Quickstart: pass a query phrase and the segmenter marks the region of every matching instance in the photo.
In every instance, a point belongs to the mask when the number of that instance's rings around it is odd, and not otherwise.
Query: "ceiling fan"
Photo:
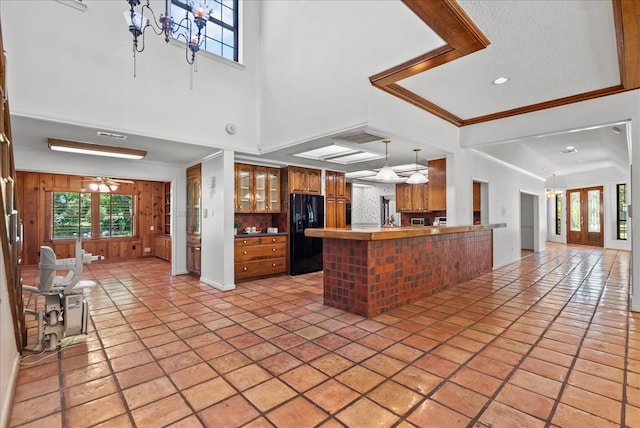
[[[102,193],[107,193],[112,191],[116,191],[121,183],[133,184],[135,182],[130,180],[116,179],[108,177],[96,176],[98,177],[87,177],[87,181],[89,181],[89,188],[94,191],[98,191]]]

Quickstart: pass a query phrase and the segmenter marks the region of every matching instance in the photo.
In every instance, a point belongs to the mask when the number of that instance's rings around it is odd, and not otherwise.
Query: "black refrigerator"
[[[306,228],[324,228],[324,197],[319,195],[290,194],[290,222],[290,274],[295,275],[319,271],[323,270],[322,243],[322,238],[305,237],[304,232]]]

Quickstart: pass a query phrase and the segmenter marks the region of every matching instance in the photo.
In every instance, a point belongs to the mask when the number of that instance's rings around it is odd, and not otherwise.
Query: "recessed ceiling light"
[[[501,85],[506,83],[510,80],[509,79],[508,77],[497,77],[493,82],[493,84],[497,85]]]
[[[577,150],[576,147],[572,146],[567,146],[566,148],[561,151],[561,153],[566,154],[570,153],[574,153],[578,151]]]

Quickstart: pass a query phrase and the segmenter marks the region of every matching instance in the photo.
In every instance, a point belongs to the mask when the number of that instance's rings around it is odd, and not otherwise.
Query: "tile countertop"
[[[369,228],[357,229],[340,229],[326,228],[322,229],[318,228],[310,229],[305,229],[305,236],[314,237],[351,240],[359,240],[370,241],[395,239],[434,235],[481,231],[489,230],[506,227],[506,223],[495,223],[491,224],[456,226],[425,226],[403,227],[379,228],[373,229]]]
[[[256,233],[246,233],[242,232],[242,233],[239,232],[235,237],[236,239],[241,238],[254,237],[275,236],[285,236],[289,234],[287,232],[269,233],[264,232]]]

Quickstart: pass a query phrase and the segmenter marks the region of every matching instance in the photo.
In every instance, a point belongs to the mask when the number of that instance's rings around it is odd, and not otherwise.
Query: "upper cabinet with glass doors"
[[[276,168],[272,168],[263,166],[243,164],[235,163],[235,212],[240,213],[276,213],[281,211],[280,184],[280,170]]]

